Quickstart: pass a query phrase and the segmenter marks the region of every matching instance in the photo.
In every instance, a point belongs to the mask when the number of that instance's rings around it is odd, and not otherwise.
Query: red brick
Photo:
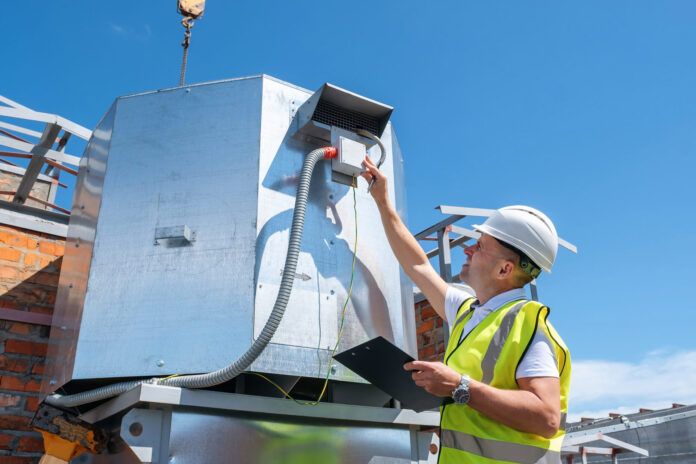
[[[4,232],[0,232],[0,241],[10,246],[18,247],[22,248],[26,248],[27,244],[27,237],[25,236],[12,233]]]
[[[39,242],[36,240],[32,238],[27,238],[27,247],[25,248],[32,250],[36,249],[39,245]]]
[[[17,250],[9,248],[3,247],[0,250],[0,259],[7,260],[5,261],[19,262],[21,256],[21,252]]]
[[[420,334],[427,331],[432,330],[434,326],[434,320],[430,320],[428,321],[422,322],[417,328],[417,333]]]
[[[13,407],[19,404],[21,400],[21,396],[13,395],[5,393],[0,393],[0,407]]]
[[[4,434],[0,434],[0,449],[8,450],[9,449],[13,449],[13,448],[12,444],[15,438],[15,437],[10,435]],[[4,462],[2,457],[0,457],[0,462]]]
[[[419,351],[419,357],[424,358],[430,358],[434,356],[435,354],[435,348],[434,344],[429,346],[423,347]]]
[[[45,374],[44,373],[44,367],[45,367],[43,363],[36,363],[32,368],[32,374],[41,375]]]
[[[32,270],[23,272],[23,279],[25,282],[29,282],[44,285],[56,287],[58,284],[59,275],[41,271],[36,272]]]
[[[30,417],[26,417],[11,415],[2,415],[0,418],[0,429],[11,430],[31,430],[30,423],[31,419]]]
[[[24,263],[29,266],[35,266],[39,259],[39,255],[31,253],[26,253],[24,259]]]
[[[55,252],[55,246],[53,243],[49,242],[41,242],[39,245],[39,251],[44,254],[48,254],[53,255]]]
[[[436,327],[441,328],[443,325],[443,320],[439,317],[435,319],[435,323]]]
[[[22,335],[29,335],[31,332],[31,326],[27,324],[23,323],[16,322],[11,324],[9,330],[12,333]]]
[[[0,388],[8,390],[28,392],[40,392],[40,382],[32,379],[28,380],[24,380],[19,377],[12,376],[4,375],[0,377]]]
[[[23,457],[15,456],[2,456],[0,459],[0,464],[37,464],[38,461],[38,457],[31,457],[27,456]]]
[[[43,441],[39,435],[37,436],[24,436],[20,437],[18,446],[17,447],[17,451],[26,452],[39,452],[43,451]]]
[[[39,342],[33,342],[21,340],[10,339],[6,341],[5,346],[5,353],[16,353],[33,355],[40,356],[45,356],[47,349],[47,344]]]
[[[15,356],[9,356],[4,354],[0,356],[0,370],[22,373],[24,373],[28,371],[30,364],[28,360],[24,359],[19,359]]]
[[[425,321],[426,320],[433,317],[437,316],[437,314],[433,308],[429,306],[425,307],[423,307],[420,314],[421,316],[421,320]]]
[[[39,402],[38,397],[29,396],[31,397],[27,397],[25,405],[25,410],[32,412],[35,412],[38,408],[38,406]]]
[[[0,279],[17,280],[19,279],[19,274],[18,270],[12,267],[8,266],[0,266]]]
[[[30,312],[38,313],[43,314],[47,314],[51,315],[53,313],[53,309],[52,307],[38,306],[31,306],[29,309]]]
[[[63,256],[65,251],[65,247],[62,245],[56,244],[54,250],[53,255],[59,257]]]
[[[15,309],[20,309],[20,305],[19,305],[13,300],[8,299],[10,298],[4,297],[0,297],[0,308]]]

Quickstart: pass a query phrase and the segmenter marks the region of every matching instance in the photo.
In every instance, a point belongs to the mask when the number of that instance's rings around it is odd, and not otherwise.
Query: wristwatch
[[[459,385],[452,391],[452,398],[456,404],[466,404],[469,402],[470,396],[469,386],[470,382],[470,377],[464,373],[461,377]]]

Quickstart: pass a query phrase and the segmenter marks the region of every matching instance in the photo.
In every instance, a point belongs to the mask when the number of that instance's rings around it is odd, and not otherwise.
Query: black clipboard
[[[443,398],[432,395],[416,385],[411,376],[411,372],[404,370],[403,365],[408,362],[414,361],[413,357],[403,351],[384,338],[380,336],[333,356],[335,359],[348,368],[395,399],[399,400],[404,408],[412,409],[418,412],[436,408],[443,403]]]

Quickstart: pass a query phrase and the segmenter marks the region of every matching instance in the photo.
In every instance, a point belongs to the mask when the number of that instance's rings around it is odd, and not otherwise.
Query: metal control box
[[[377,116],[361,113],[362,97],[326,85],[320,95],[264,75],[181,87],[118,98],[95,129],[82,160],[60,280],[49,353],[47,392],[74,379],[99,379],[197,373],[219,369],[241,356],[263,327],[276,299],[286,254],[299,173],[306,153],[327,143],[322,134],[334,124],[350,132],[341,118],[342,102],[357,103],[347,110],[371,123],[389,151],[383,169],[390,178],[390,196],[403,217],[405,213],[402,155],[388,117],[392,109],[364,99]],[[357,256],[353,292],[348,304],[339,351],[381,335],[415,356],[416,350],[412,289],[391,252],[374,203],[360,178],[354,195],[349,186],[332,181],[331,162],[320,162],[313,176],[299,261],[293,291],[282,322],[270,345],[251,367],[253,371],[321,378],[328,371],[330,350],[338,340],[338,326],[350,279],[357,225]],[[331,375],[332,379],[361,382],[357,376],[338,364]],[[351,146],[351,165],[356,165],[357,141],[346,138],[345,147]]]

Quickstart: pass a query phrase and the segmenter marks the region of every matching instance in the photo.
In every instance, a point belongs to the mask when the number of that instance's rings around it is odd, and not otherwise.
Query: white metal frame
[[[86,141],[90,139],[92,131],[69,120],[57,115],[35,111],[0,95],[0,118],[8,118],[43,123],[44,131],[40,132],[0,119],[0,149],[8,147],[11,151],[0,150],[0,169],[23,176],[16,191],[10,193],[14,196],[10,203],[22,205],[30,198],[56,211],[69,215],[69,211],[54,204],[57,188],[63,186],[59,181],[60,172],[77,175],[81,157],[65,153],[66,144],[73,135]],[[48,201],[32,198],[30,193],[37,179],[51,182]],[[29,159],[29,164],[25,169],[4,158],[22,158]],[[44,174],[40,173],[46,167]]]

